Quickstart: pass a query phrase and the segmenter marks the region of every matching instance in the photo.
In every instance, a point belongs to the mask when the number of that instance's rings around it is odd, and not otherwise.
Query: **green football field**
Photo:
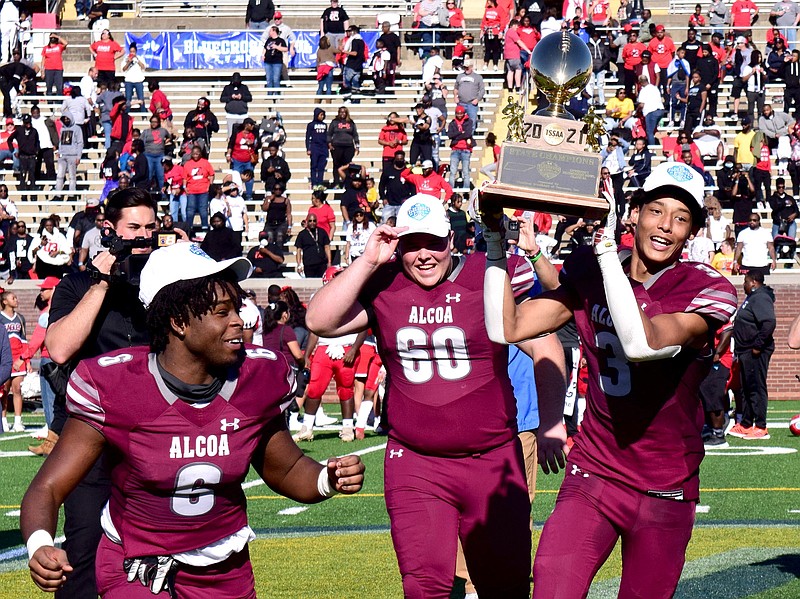
[[[800,437],[793,437],[787,428],[790,417],[800,412],[800,402],[772,402],[768,419],[772,439],[765,441],[745,441],[729,437],[730,449],[708,452],[701,469],[701,500],[697,509],[696,528],[688,550],[687,561],[676,597],[720,599],[800,599],[800,478],[798,456]],[[383,499],[382,468],[384,437],[373,437],[347,446],[339,441],[335,430],[317,432],[315,442],[302,446],[312,458],[321,460],[330,455],[358,451],[368,468],[364,490],[357,496],[338,496],[318,505],[304,506],[277,496],[251,473],[247,484],[250,523],[260,537],[250,546],[260,597],[302,599],[363,597],[376,599],[402,597],[402,589],[388,530],[388,520]],[[25,552],[19,530],[19,504],[26,487],[42,460],[24,451],[31,440],[28,435],[0,434],[0,590],[0,599],[42,597],[28,577]],[[533,512],[535,524],[534,546],[543,523],[553,507],[561,475],[544,476],[540,470]],[[596,578],[590,598],[616,597],[621,572],[618,549]],[[42,416],[26,417],[30,429],[41,424]]]

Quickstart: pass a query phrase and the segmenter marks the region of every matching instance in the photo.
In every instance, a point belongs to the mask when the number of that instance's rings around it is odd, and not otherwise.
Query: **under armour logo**
[[[238,430],[240,428],[239,424],[241,419],[235,417],[232,422],[228,422],[227,419],[223,419],[219,422],[221,422],[220,430],[224,432],[227,428],[232,427],[234,431]]]
[[[448,304],[452,301],[456,302],[456,303],[460,302],[461,297],[461,293],[457,293],[452,295],[447,293],[446,298],[446,303],[449,303]]]
[[[589,474],[585,473],[583,473],[581,469],[576,465],[572,464],[572,470],[570,474],[574,476],[579,474],[583,477],[585,478],[589,477]]]
[[[392,459],[396,457],[401,458],[403,455],[403,449],[400,449],[396,450],[392,449],[391,451],[390,449],[389,455],[390,459]]]

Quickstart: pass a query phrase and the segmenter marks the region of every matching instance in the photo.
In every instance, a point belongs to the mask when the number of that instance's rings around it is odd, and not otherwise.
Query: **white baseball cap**
[[[407,199],[401,206],[397,216],[397,228],[406,227],[408,229],[398,234],[402,236],[418,233],[424,233],[439,237],[447,237],[450,232],[450,224],[443,205],[439,199],[433,196],[425,194],[417,194]]]
[[[434,163],[430,160],[424,160],[421,165],[422,169],[429,169],[427,168],[433,169],[434,167]]]
[[[688,200],[687,206],[693,211],[700,210],[704,207],[704,190],[705,184],[703,178],[695,169],[688,165],[680,162],[662,162],[651,171],[643,186],[645,192],[673,189],[679,193],[680,198]]]
[[[220,261],[216,261],[203,251],[197,243],[178,242],[173,245],[155,250],[150,256],[140,275],[140,283],[139,298],[147,309],[159,291],[172,283],[200,278],[215,274],[230,269],[240,282],[249,276],[252,267],[250,261],[242,257]]]

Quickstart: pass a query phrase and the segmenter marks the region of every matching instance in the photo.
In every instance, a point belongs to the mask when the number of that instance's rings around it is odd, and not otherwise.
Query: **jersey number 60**
[[[434,331],[429,338],[426,331],[418,327],[404,327],[397,331],[397,348],[405,376],[410,383],[426,383],[433,378],[435,368],[440,378],[449,381],[459,380],[467,376],[471,370],[471,363],[467,350],[467,345],[464,331],[457,327],[442,327]]]

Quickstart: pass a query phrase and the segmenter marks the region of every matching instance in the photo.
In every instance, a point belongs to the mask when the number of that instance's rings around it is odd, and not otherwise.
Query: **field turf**
[[[787,428],[790,417],[800,412],[800,402],[772,402],[768,419],[772,438],[766,441],[746,441],[730,438],[731,449],[709,452],[701,469],[701,500],[698,507],[696,527],[687,555],[687,562],[676,597],[719,599],[800,599],[800,477],[798,473],[800,437],[792,437]],[[338,496],[317,506],[302,506],[276,495],[251,473],[247,485],[250,523],[260,537],[250,546],[260,598],[313,599],[362,597],[376,599],[402,597],[399,575],[392,549],[382,491],[383,437],[368,436],[366,441],[344,446],[334,430],[318,432],[314,443],[301,445],[311,457],[321,460],[330,455],[359,450],[367,467],[367,479],[363,492],[353,497]],[[20,499],[42,459],[22,454],[31,439],[20,434],[0,435],[0,574],[0,599],[43,597],[28,579],[25,554],[18,528]],[[561,475],[543,476],[540,471],[533,511],[535,524],[534,543],[548,514],[552,510]],[[616,597],[621,572],[618,549],[597,576],[589,597],[596,598]],[[27,415],[26,422],[31,430],[42,421],[41,415]]]

